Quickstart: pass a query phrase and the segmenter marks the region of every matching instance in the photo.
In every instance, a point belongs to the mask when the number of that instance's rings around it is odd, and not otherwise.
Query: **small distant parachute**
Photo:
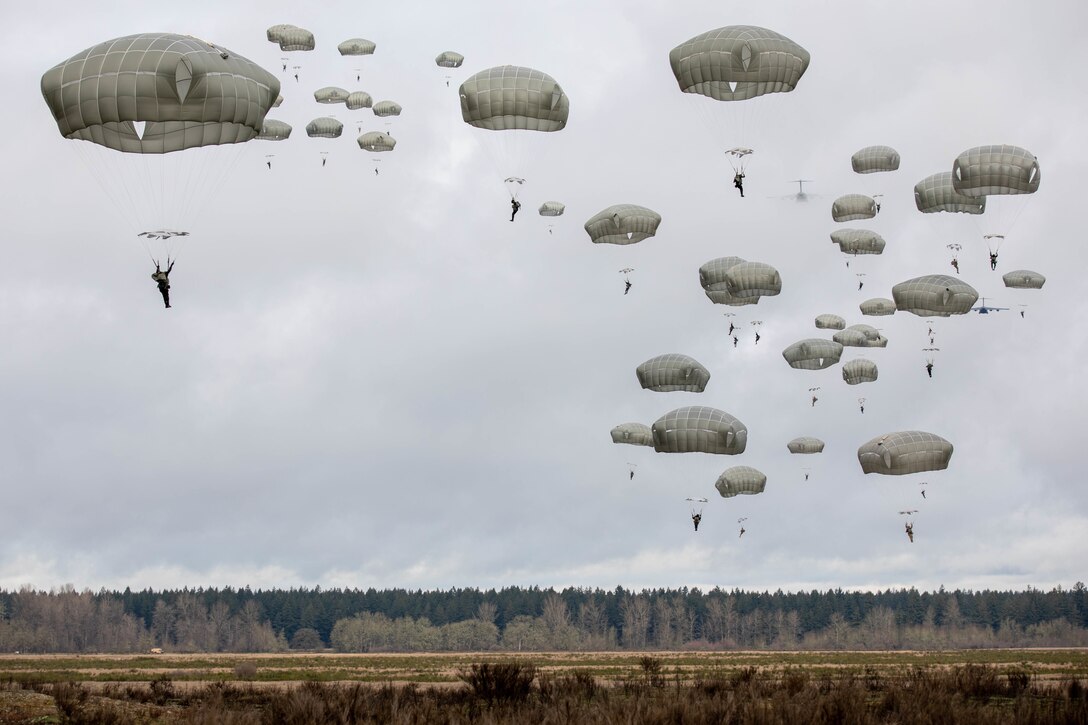
[[[877,329],[865,324],[854,324],[833,335],[833,340],[841,344],[845,347],[866,347],[885,348],[889,342]]]
[[[650,427],[641,423],[625,423],[616,426],[610,432],[613,443],[646,446],[653,446],[654,444],[652,432]]]
[[[590,218],[584,226],[593,243],[604,243],[621,245],[632,244],[654,236],[661,221],[661,216],[652,210],[632,204],[619,204],[607,208]]]
[[[435,61],[436,65],[443,68],[460,68],[464,60],[464,56],[459,53],[452,51],[444,51],[436,56]]]
[[[255,138],[259,140],[277,141],[281,141],[289,138],[293,127],[284,122],[272,119],[266,119],[262,125],[261,131]]]
[[[673,353],[658,356],[645,361],[636,368],[636,375],[642,388],[658,392],[684,391],[689,392],[703,392],[710,378],[710,372],[695,359],[686,355]]]
[[[362,134],[357,139],[357,143],[361,149],[372,152],[385,152],[392,151],[396,145],[396,140],[387,133],[374,131]]]
[[[968,284],[947,275],[928,275],[908,280],[895,285],[892,290],[892,295],[898,310],[907,311],[922,317],[935,316],[947,317],[955,314],[965,314],[970,311],[979,296],[976,290]]]
[[[288,24],[273,25],[265,31],[268,41],[277,43],[282,51],[312,51],[315,47],[315,41],[313,33],[303,28]]]
[[[337,46],[339,53],[343,56],[351,56],[370,55],[374,53],[376,49],[376,44],[372,41],[361,38],[354,38],[343,41]]]
[[[876,364],[869,360],[862,358],[858,358],[844,363],[842,367],[842,375],[843,379],[847,384],[852,385],[869,382],[875,382],[878,377],[878,369]]]
[[[827,329],[842,330],[845,326],[845,320],[840,316],[832,314],[820,314],[815,319],[815,327],[818,329]]]
[[[844,346],[837,342],[820,338],[809,338],[794,343],[784,349],[782,355],[789,365],[795,369],[814,370],[819,370],[827,368],[839,362]]]
[[[314,92],[314,98],[318,103],[329,104],[334,104],[345,103],[350,94],[346,89],[335,87],[323,87]]]
[[[399,116],[402,111],[402,106],[394,101],[388,100],[384,100],[378,102],[373,105],[373,112],[375,116],[382,117]]]
[[[955,191],[970,197],[1001,195],[1031,194],[1038,190],[1041,180],[1041,172],[1037,158],[1026,149],[1010,145],[990,145],[971,148],[960,154],[953,163],[952,181]]]
[[[362,91],[356,91],[350,93],[345,101],[346,105],[349,110],[357,110],[363,108],[370,108],[373,102],[370,94]]]
[[[844,222],[875,217],[877,213],[877,203],[872,197],[859,194],[849,194],[837,198],[832,204],[832,217],[835,222]]]
[[[307,135],[312,138],[337,138],[341,136],[343,129],[343,124],[334,118],[330,117],[319,117],[307,124],[306,129]]]
[[[540,207],[538,211],[540,216],[549,217],[557,217],[562,215],[565,210],[565,206],[563,203],[555,201],[545,201]]]
[[[859,307],[862,314],[868,316],[882,316],[893,315],[896,311],[896,306],[893,300],[882,298],[871,298],[860,303]]]
[[[729,498],[738,495],[755,495],[763,492],[766,484],[766,475],[754,468],[747,466],[735,466],[724,471],[715,483],[715,487],[723,498]]]
[[[832,242],[839,245],[841,253],[854,255],[865,254],[882,254],[886,244],[885,240],[878,233],[864,229],[845,228],[833,231],[830,235]]]
[[[747,428],[736,417],[715,408],[700,406],[690,406],[671,411],[660,417],[651,427],[655,450],[664,453],[677,453],[698,452],[730,455],[744,453],[747,440]]]
[[[952,172],[941,172],[927,177],[915,185],[914,192],[917,209],[923,213],[935,213],[939,212],[954,213],[962,213],[976,215],[984,213],[986,208],[986,196],[974,197],[955,191],[952,181]]]
[[[934,434],[921,431],[901,431],[886,434],[873,439],[858,448],[858,459],[864,473],[878,473],[888,475],[901,475],[947,469],[954,448],[950,442]]]
[[[824,452],[825,442],[818,438],[805,436],[796,438],[790,441],[787,446],[791,454],[815,454]]]
[[[860,174],[896,171],[900,165],[900,155],[896,150],[888,146],[878,145],[863,148],[853,154],[851,161],[853,171]]]
[[[1038,289],[1042,288],[1046,281],[1046,277],[1039,273],[1028,270],[1016,270],[1004,274],[1002,278],[1004,283],[1007,288],[1031,289]]]

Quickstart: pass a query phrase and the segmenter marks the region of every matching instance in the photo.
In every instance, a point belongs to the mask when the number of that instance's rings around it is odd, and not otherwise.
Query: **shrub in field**
[[[647,655],[641,657],[639,661],[643,674],[646,683],[652,687],[664,687],[664,678],[662,661],[658,658]]]
[[[258,668],[255,663],[248,661],[237,663],[234,668],[234,673],[235,679],[242,680],[251,680],[256,676]]]
[[[458,675],[468,686],[475,698],[490,701],[523,701],[528,698],[536,672],[535,666],[530,663],[514,662],[472,664],[469,670],[461,670]]]
[[[151,680],[149,684],[149,688],[152,702],[158,705],[164,705],[168,702],[176,697],[172,680],[167,675],[160,675]]]

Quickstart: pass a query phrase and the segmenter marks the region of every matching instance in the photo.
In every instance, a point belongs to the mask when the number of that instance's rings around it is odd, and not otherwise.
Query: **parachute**
[[[292,127],[284,122],[272,119],[266,119],[262,125],[261,132],[254,138],[258,140],[279,141],[287,139],[291,135]]]
[[[787,446],[791,454],[815,454],[823,452],[825,445],[824,441],[814,437],[805,436],[796,438],[790,441]]]
[[[329,104],[337,104],[346,102],[350,94],[346,89],[335,87],[323,87],[314,92],[314,98],[318,103]]]
[[[756,97],[792,91],[809,65],[810,56],[807,50],[788,38],[776,32],[756,26],[737,25],[724,27],[699,34],[671,50],[669,60],[673,73],[682,92],[704,96],[715,101],[713,105],[701,100],[695,104],[722,149],[738,144],[750,154],[747,141],[750,126],[756,132],[762,125],[755,122],[756,111],[766,107],[763,101],[752,102]],[[744,155],[729,158],[736,172],[743,172]]]
[[[540,216],[549,217],[557,217],[563,214],[565,210],[565,205],[556,201],[545,201],[539,208],[538,212]]]
[[[883,348],[887,346],[888,341],[877,329],[865,324],[856,324],[834,334],[832,339],[846,347],[874,347]]]
[[[709,371],[695,359],[684,354],[672,353],[658,356],[645,361],[636,368],[636,375],[642,388],[658,392],[684,391],[689,392],[703,392],[710,377]]]
[[[839,245],[841,253],[854,255],[865,254],[882,254],[886,244],[885,240],[878,233],[864,229],[845,228],[833,231],[830,235],[832,242]]]
[[[357,138],[357,143],[361,149],[372,152],[383,152],[392,151],[396,145],[396,140],[388,134],[381,132],[368,132],[361,135]]]
[[[875,217],[877,212],[876,201],[872,197],[859,194],[849,194],[837,198],[832,205],[832,217],[835,222],[844,222]]]
[[[725,412],[711,407],[691,406],[670,411],[655,421],[651,427],[655,450],[664,453],[677,453],[698,452],[730,455],[743,453],[746,447],[747,429],[738,419]]]
[[[435,61],[436,65],[443,68],[460,68],[464,60],[464,56],[453,51],[444,51],[436,56]]]
[[[270,72],[228,49],[187,36],[165,33],[142,33],[105,41],[85,50],[49,69],[41,78],[41,91],[63,137],[88,143],[72,144],[136,233],[152,230],[183,230],[197,214],[200,202],[214,196],[246,142],[261,135],[266,115],[279,94],[280,84]]]
[[[462,117],[465,122],[473,127],[500,133],[488,135],[488,146],[502,178],[517,178],[524,174],[525,158],[534,142],[530,138],[537,136],[526,132],[552,133],[565,128],[569,114],[569,100],[559,84],[550,76],[534,69],[508,65],[491,68],[475,74],[461,84],[459,90]]]
[[[716,481],[715,486],[722,498],[729,498],[740,494],[751,495],[762,493],[765,489],[766,477],[763,473],[756,469],[748,466],[735,466],[724,471]]]
[[[1002,278],[1006,288],[1032,289],[1038,289],[1042,288],[1046,280],[1045,276],[1036,272],[1028,270],[1016,270],[1005,274]]]
[[[969,214],[973,215],[984,214],[986,207],[986,196],[974,197],[955,191],[952,180],[952,172],[941,172],[927,177],[915,185],[914,190],[916,206],[919,211],[927,214],[940,212]]]
[[[820,314],[815,319],[815,327],[818,329],[827,329],[842,330],[845,326],[845,320],[840,316],[832,314]]]
[[[277,43],[282,51],[312,51],[315,47],[315,41],[313,33],[305,29],[289,24],[272,25],[266,32],[266,36],[269,41]]]
[[[893,300],[882,298],[871,298],[860,303],[859,307],[862,314],[868,316],[882,316],[893,315],[896,311],[896,306]]]
[[[343,124],[334,118],[330,117],[319,117],[307,124],[306,129],[307,135],[312,138],[337,138],[341,136],[343,129]]]
[[[858,358],[844,363],[842,367],[842,376],[844,381],[850,385],[876,381],[878,377],[878,369],[876,364],[869,360],[862,358]]]
[[[703,264],[699,269],[699,279],[706,295],[713,303],[740,306],[758,303],[758,296],[750,296],[738,299],[734,298],[730,293],[727,275],[730,269],[747,261],[739,257],[729,256],[711,260]]]
[[[623,245],[636,243],[655,235],[662,217],[651,209],[631,204],[620,204],[608,207],[589,219],[584,226],[593,243],[603,243]]]
[[[345,101],[346,105],[349,110],[357,110],[363,108],[370,108],[372,105],[372,98],[369,93],[361,91],[356,91],[349,94]]]
[[[646,446],[653,446],[653,436],[650,427],[640,423],[625,423],[614,427],[611,431],[611,436],[613,443]]]
[[[388,100],[384,100],[378,102],[373,105],[373,112],[375,116],[382,117],[399,116],[402,110],[401,104]]]
[[[787,363],[795,369],[814,370],[819,370],[827,368],[839,362],[843,349],[843,345],[837,342],[820,338],[810,338],[793,343],[783,350],[782,354]]]
[[[275,109],[276,108],[282,105],[283,100],[284,100],[282,95],[278,95],[275,101],[272,105]]]
[[[895,285],[892,290],[892,296],[898,309],[913,313],[921,317],[936,316],[947,317],[954,314],[965,314],[970,311],[979,296],[976,290],[968,284],[946,275],[928,275],[908,280]]]
[[[376,49],[376,44],[372,41],[361,38],[353,38],[342,42],[337,46],[339,53],[343,56],[353,56],[370,55],[374,53]]]
[[[1031,194],[1038,190],[1041,180],[1041,174],[1037,158],[1026,149],[1009,145],[988,145],[969,149],[960,154],[953,163],[952,176],[953,187],[958,193],[971,197],[1006,195]]]
[[[762,296],[776,296],[781,292],[782,284],[779,272],[772,266],[765,263],[742,261],[726,269],[724,277],[726,289],[732,301],[741,301],[750,299],[757,303]]]
[[[947,469],[954,448],[950,442],[934,434],[921,431],[901,431],[886,434],[873,439],[858,448],[858,459],[864,473],[878,473],[886,475],[901,475]]]
[[[896,150],[888,146],[877,145],[863,148],[853,154],[851,161],[853,171],[860,174],[865,174],[894,171],[900,167],[900,155]]]

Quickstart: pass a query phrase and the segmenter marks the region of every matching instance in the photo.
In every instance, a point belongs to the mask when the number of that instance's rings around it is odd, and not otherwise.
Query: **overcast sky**
[[[1088,65],[1088,11],[1082,2],[650,2],[464,2],[435,3],[122,3],[107,11],[87,3],[20,4],[4,11],[10,32],[1,53],[5,221],[0,297],[0,586],[167,587],[210,585],[438,588],[507,585],[767,588],[1047,588],[1084,579],[1088,550],[1088,491],[1084,484],[1085,248],[1080,214],[1088,100],[1077,74]],[[295,126],[288,142],[242,144],[198,211],[180,222],[191,232],[172,276],[172,310],[163,309],[133,214],[106,194],[114,172],[59,135],[38,87],[45,70],[99,41],[152,30],[201,36],[261,64],[282,79],[285,103],[268,115]],[[795,92],[767,100],[742,140],[702,123],[698,98],[680,93],[667,61],[669,49],[704,31],[735,23],[768,27],[805,46],[813,60]],[[493,135],[461,122],[456,87],[476,71],[501,64],[529,66],[554,76],[571,99],[568,127],[526,145],[522,211],[512,225]],[[917,213],[912,187],[973,145],[1021,145],[1039,156],[1043,180],[1035,197],[993,200],[983,221]],[[947,242],[960,242],[962,278],[1008,312],[937,320],[934,377],[924,370],[928,321],[910,314],[865,319],[857,304],[917,275],[951,272]],[[724,409],[748,425],[749,447],[741,456],[675,455],[610,443],[610,428],[697,403]],[[792,370],[780,352],[795,340],[819,335],[812,318],[825,311],[882,328],[887,349],[845,351],[843,362],[863,354],[880,366],[878,382],[848,387],[838,366],[815,372]],[[876,435],[913,428],[937,433],[956,446],[948,470],[908,476],[862,475],[855,450]],[[700,264],[727,254],[772,264],[782,273],[783,292],[752,307],[713,306],[697,283]],[[618,202],[648,206],[663,216],[657,236],[632,246],[593,245],[581,225],[596,212]],[[645,359],[671,351],[694,356],[713,374],[703,394],[642,391],[633,371]],[[330,84],[403,104],[390,127],[369,112],[315,104],[313,91]],[[847,265],[828,234],[842,225],[872,228],[888,241],[884,254]],[[265,27],[289,22],[314,31],[317,50],[290,54],[301,80],[285,75]],[[764,494],[721,500],[713,486],[718,474],[734,465],[754,465],[769,477]],[[835,225],[830,202],[845,193],[883,194],[883,211],[872,221]],[[862,176],[851,172],[850,154],[873,143],[894,146],[903,158],[898,172]],[[753,146],[744,200],[733,190],[722,144]],[[358,130],[389,130],[399,143],[379,164],[354,144]],[[306,138],[305,123],[330,111],[347,125],[335,142]],[[1042,291],[1006,290],[1000,274],[1023,267],[1048,276]],[[343,58],[335,45],[357,35],[378,43],[373,57]],[[790,456],[785,443],[803,434],[827,441],[821,456]],[[982,233],[1007,232],[997,272],[990,272]],[[699,532],[692,531],[687,496],[708,496]],[[432,59],[445,49],[465,55],[462,69],[441,70]],[[567,204],[558,220],[535,214],[545,199]],[[809,202],[790,200],[796,178],[812,179]],[[897,511],[917,508],[913,546]],[[726,333],[730,319],[742,329],[736,350]],[[631,294],[623,295],[623,267],[633,267]]]

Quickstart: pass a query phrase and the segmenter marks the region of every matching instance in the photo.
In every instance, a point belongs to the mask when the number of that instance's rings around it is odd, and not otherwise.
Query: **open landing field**
[[[1088,649],[1038,649],[899,652],[643,652],[397,654],[7,655],[0,656],[0,722],[213,722],[236,723],[383,722],[862,722],[1088,722]]]

